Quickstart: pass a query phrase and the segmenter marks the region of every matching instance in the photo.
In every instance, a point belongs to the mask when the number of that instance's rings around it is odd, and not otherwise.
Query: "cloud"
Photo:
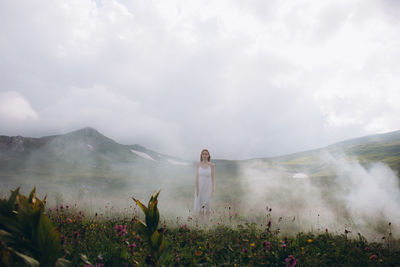
[[[15,91],[6,91],[4,92],[0,92],[0,125],[4,125],[8,126],[8,129],[3,127],[2,131],[9,132],[13,132],[17,129],[22,128],[24,124],[29,124],[33,121],[39,121],[39,116],[35,110],[31,106],[29,102],[19,93]]]
[[[40,135],[72,130],[79,126],[91,125],[120,142],[137,143],[182,157],[196,159],[201,147],[209,147],[217,158],[241,159],[278,155],[323,146],[341,140],[367,134],[398,129],[400,114],[397,104],[400,94],[396,86],[399,82],[399,30],[397,17],[384,15],[398,7],[391,1],[325,1],[321,2],[309,1],[222,1],[214,2],[192,1],[94,1],[53,2],[41,1],[34,4],[30,2],[2,1],[0,10],[1,24],[0,61],[1,88],[16,88],[40,115],[41,126],[27,125],[19,129],[21,135]],[[96,97],[95,89],[111,97],[109,106],[106,98],[93,105],[84,107],[82,98],[87,99],[88,90]],[[143,129],[127,127],[126,112],[134,112],[136,121]],[[63,115],[63,125],[55,119],[53,114]],[[72,106],[76,104],[82,112],[80,117]],[[102,108],[121,112],[103,111]],[[294,134],[292,129],[302,129]],[[12,126],[4,123],[5,129]]]

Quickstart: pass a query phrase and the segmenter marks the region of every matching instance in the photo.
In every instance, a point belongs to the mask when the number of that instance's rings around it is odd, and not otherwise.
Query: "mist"
[[[271,220],[273,229],[286,233],[328,231],[332,233],[343,234],[345,230],[350,231],[350,236],[360,233],[369,239],[379,239],[389,231],[388,222],[393,222],[390,229],[395,237],[399,237],[400,205],[400,195],[399,180],[397,174],[385,164],[377,162],[366,165],[342,153],[330,153],[325,151],[316,153],[316,160],[313,165],[301,164],[294,168],[276,159],[265,159],[241,161],[214,160],[216,167],[215,176],[216,190],[213,202],[213,213],[208,228],[220,223],[235,227],[239,224],[255,222],[260,226],[265,225]],[[27,195],[36,185],[38,197],[47,196],[47,206],[51,208],[67,205],[86,212],[89,217],[97,213],[105,217],[122,216],[136,216],[140,213],[132,200],[132,196],[146,203],[154,192],[161,190],[159,198],[159,208],[163,220],[171,224],[190,223],[199,226],[193,211],[193,200],[195,184],[195,162],[187,162],[179,165],[167,164],[137,157],[133,162],[105,163],[84,154],[74,155],[75,159],[62,164],[52,163],[43,168],[39,152],[30,155],[22,169],[2,178],[1,195],[9,195],[9,191],[21,185],[21,191]],[[69,155],[64,151],[51,151],[63,155]],[[85,165],[76,165],[76,161],[85,163]]]
[[[370,239],[379,239],[389,232],[389,222],[399,222],[400,216],[400,193],[399,180],[397,174],[387,166],[379,162],[363,166],[356,159],[347,157],[343,154],[333,154],[326,152],[318,154],[319,163],[329,170],[329,175],[299,175],[283,166],[274,163],[262,161],[255,161],[241,166],[241,180],[243,188],[246,188],[242,197],[244,210],[249,215],[260,213],[266,214],[268,209],[272,209],[272,213],[277,227],[284,231],[326,231],[342,234],[347,230],[354,235],[361,234]],[[399,236],[397,224],[392,225],[393,235]]]

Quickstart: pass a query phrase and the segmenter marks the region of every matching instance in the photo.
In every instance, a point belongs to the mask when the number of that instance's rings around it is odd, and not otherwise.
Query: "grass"
[[[349,233],[333,234],[326,230],[322,232],[302,232],[290,234],[281,233],[277,227],[268,222],[268,214],[265,218],[265,225],[250,223],[235,213],[232,217],[239,224],[226,223],[218,221],[209,226],[201,224],[198,219],[189,217],[185,223],[179,218],[175,221],[162,218],[159,230],[164,232],[166,247],[160,261],[165,266],[316,266],[396,266],[400,260],[400,240],[392,240],[390,226],[388,226],[388,233],[381,242],[369,242],[360,234],[356,237],[350,238]],[[116,214],[87,216],[75,207],[64,206],[53,209],[48,209],[47,213],[51,220],[57,225],[61,235],[61,241],[65,258],[70,260],[74,266],[137,266],[142,265],[149,251],[133,219],[140,217],[137,207],[133,208],[131,214]]]

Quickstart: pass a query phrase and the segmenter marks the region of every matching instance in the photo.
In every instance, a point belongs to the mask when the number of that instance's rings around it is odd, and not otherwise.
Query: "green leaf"
[[[41,264],[38,261],[33,258],[18,252],[14,250],[13,253],[20,258],[29,266],[33,267],[37,267]]]
[[[128,252],[126,248],[124,247],[121,248],[120,258],[124,259],[125,261],[128,257]]]
[[[148,233],[148,229],[146,224],[142,221],[138,219],[136,219],[136,224],[137,222],[139,232],[144,233],[146,236]]]
[[[29,200],[28,198],[29,203],[33,203],[34,199],[36,196],[35,192],[36,194],[36,187],[35,185],[29,196]]]
[[[67,267],[71,265],[71,262],[68,260],[64,258],[58,258],[55,264],[55,267]]]
[[[19,194],[20,187],[17,188],[17,189],[13,191],[11,189],[11,195],[8,201],[8,205],[10,209],[14,209],[15,202],[17,197]]]
[[[163,240],[163,235],[161,235],[158,231],[154,231],[152,235],[151,236],[151,244],[152,248],[158,251]]]
[[[146,214],[147,210],[147,207],[142,203],[138,200],[132,197],[132,198],[137,205],[142,209],[145,214]]]
[[[82,254],[80,254],[80,256],[81,260],[86,264],[91,265],[93,264],[89,262],[91,261],[88,261],[88,259],[86,255]]]

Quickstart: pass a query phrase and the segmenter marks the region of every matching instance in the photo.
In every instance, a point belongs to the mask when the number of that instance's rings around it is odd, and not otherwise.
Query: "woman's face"
[[[210,154],[206,151],[203,151],[201,155],[202,155],[202,160],[204,161],[208,161],[209,155]]]

